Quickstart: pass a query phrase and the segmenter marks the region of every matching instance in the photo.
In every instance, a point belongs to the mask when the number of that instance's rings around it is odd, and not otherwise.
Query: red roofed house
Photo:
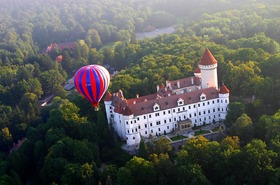
[[[217,61],[208,49],[206,49],[201,59],[197,68],[195,69],[193,77],[185,78],[172,81],[166,81],[166,85],[162,84],[157,86],[157,93],[139,97],[137,94],[136,98],[126,99],[125,98],[121,90],[112,94],[108,92],[104,99],[108,123],[112,125],[120,137],[125,140],[129,146],[139,145],[142,136],[147,138],[151,135],[154,136],[172,132],[178,128],[178,122],[186,120],[191,120],[192,126],[196,125],[198,126],[207,123],[211,123],[215,121],[225,120],[227,113],[227,108],[229,101],[229,91],[223,83],[219,88],[218,86],[217,69]]]

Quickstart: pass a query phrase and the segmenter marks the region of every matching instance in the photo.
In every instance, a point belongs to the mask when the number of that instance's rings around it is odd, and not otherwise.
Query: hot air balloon
[[[108,71],[103,66],[97,65],[89,65],[81,68],[76,72],[74,78],[74,82],[75,86],[79,93],[92,103],[92,104],[98,111],[98,104],[101,99],[105,93],[109,86],[110,80],[110,76]]]

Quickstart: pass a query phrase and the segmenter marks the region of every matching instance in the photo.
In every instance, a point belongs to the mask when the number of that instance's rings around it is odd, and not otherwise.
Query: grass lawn
[[[191,128],[194,130],[199,130],[204,126],[206,125],[200,125],[202,126],[198,126]]]
[[[170,139],[173,141],[179,140],[187,138],[187,137],[182,135],[178,135],[178,136],[171,137]]]
[[[217,127],[213,129],[212,128],[212,132],[220,131],[218,130],[222,127],[220,126],[218,127]]]
[[[201,131],[196,131],[195,133],[195,137],[196,136],[204,134],[210,133],[210,131],[199,130]]]

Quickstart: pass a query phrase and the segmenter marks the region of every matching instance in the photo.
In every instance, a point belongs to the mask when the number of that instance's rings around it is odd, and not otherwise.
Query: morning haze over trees
[[[109,184],[132,185],[143,184],[157,185],[179,184],[279,184],[280,180],[280,47],[280,2],[276,0],[202,0],[198,1],[184,0],[61,0],[0,0],[0,170],[0,184],[37,184],[69,184]],[[68,79],[72,78],[76,70],[85,65],[100,64],[120,72],[112,80],[109,88],[112,93],[121,89],[127,98],[133,97],[137,94],[144,95],[155,92],[158,84],[192,75],[205,48],[209,48],[219,63],[218,71],[219,83],[225,83],[232,93],[226,123],[228,136],[217,141],[209,141],[202,136],[190,139],[180,152],[174,153],[168,141],[161,139],[150,144],[142,142],[137,156],[131,156],[121,149],[122,143],[107,122],[102,104],[98,112],[82,97],[74,90],[69,93],[63,87]],[[173,25],[176,32],[147,39],[136,40],[136,33],[142,32],[148,28],[159,29]],[[51,105],[40,107],[41,100],[54,95]],[[56,61],[61,54],[61,61]]]

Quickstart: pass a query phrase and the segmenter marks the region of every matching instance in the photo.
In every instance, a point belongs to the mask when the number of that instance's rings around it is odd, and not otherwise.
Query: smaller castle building
[[[223,83],[219,88],[217,72],[218,63],[214,57],[208,49],[206,49],[197,67],[194,72],[194,76],[172,81],[166,81],[166,85],[162,84],[157,86],[157,93],[144,96],[135,95],[137,97],[130,99],[126,99],[121,90],[112,94],[108,91],[104,99],[104,100],[108,124],[111,124],[120,137],[127,142],[127,145],[137,145],[140,143],[141,137],[147,138],[151,136],[158,136],[180,130],[182,132],[190,127],[202,125],[224,120],[227,114],[227,107],[229,103],[229,91]]]

